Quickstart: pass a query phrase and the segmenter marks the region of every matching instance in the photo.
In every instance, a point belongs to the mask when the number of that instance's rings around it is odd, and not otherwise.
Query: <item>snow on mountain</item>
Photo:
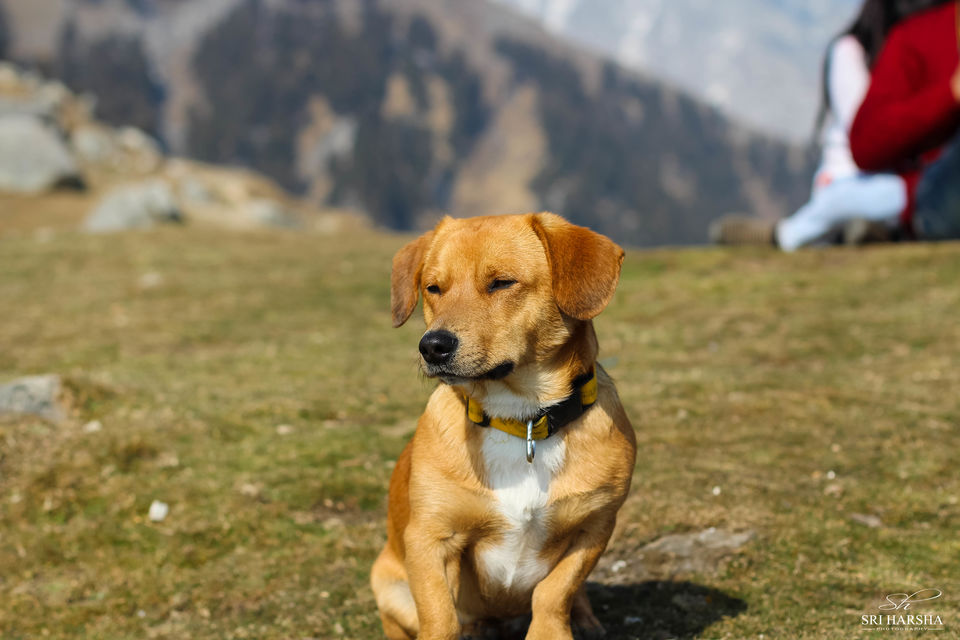
[[[860,0],[739,0],[723,2],[712,0],[497,0],[542,21],[547,28],[616,59],[625,66],[665,78],[758,129],[801,142],[811,136],[819,95],[819,77],[823,52],[831,37],[841,30],[855,13]]]

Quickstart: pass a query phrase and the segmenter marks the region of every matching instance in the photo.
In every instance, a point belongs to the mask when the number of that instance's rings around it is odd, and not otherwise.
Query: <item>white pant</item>
[[[785,251],[791,251],[823,240],[832,230],[853,219],[865,219],[876,222],[885,222],[894,227],[907,204],[907,191],[905,183],[900,176],[893,174],[861,174],[838,179],[814,191],[811,200],[793,215],[779,222],[776,231],[778,245]]]

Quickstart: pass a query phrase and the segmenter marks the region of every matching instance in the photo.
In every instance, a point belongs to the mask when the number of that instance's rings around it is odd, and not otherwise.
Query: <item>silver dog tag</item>
[[[534,461],[536,445],[533,436],[533,428],[534,422],[532,419],[527,422],[526,458],[529,464]]]

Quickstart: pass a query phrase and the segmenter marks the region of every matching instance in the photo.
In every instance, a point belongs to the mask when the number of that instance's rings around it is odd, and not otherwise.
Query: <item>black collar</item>
[[[512,418],[492,418],[484,412],[481,404],[468,396],[466,398],[467,416],[470,421],[481,427],[491,427],[512,435],[530,440],[542,440],[548,438],[570,423],[582,416],[597,400],[598,389],[595,365],[590,371],[578,377],[573,381],[571,394],[562,401],[542,410],[533,418],[527,422]]]

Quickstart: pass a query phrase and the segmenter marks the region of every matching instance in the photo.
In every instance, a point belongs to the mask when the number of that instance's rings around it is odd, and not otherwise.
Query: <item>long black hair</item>
[[[815,132],[820,133],[830,108],[829,79],[830,49],[837,40],[848,35],[852,36],[860,43],[864,50],[868,69],[872,70],[889,33],[898,22],[912,14],[955,0],[865,0],[857,16],[850,25],[833,39],[827,49],[822,67],[821,104],[817,117]]]

